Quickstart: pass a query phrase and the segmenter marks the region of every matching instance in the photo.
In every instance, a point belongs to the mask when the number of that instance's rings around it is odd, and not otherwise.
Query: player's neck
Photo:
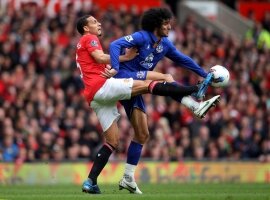
[[[156,38],[158,43],[161,39],[163,37],[161,36],[157,33],[157,31],[156,29],[153,33],[153,34]]]
[[[156,38],[157,39],[153,46],[153,48],[156,48],[160,42],[161,40],[161,36],[158,35],[156,30],[155,32],[154,30],[153,34]]]
[[[156,48],[159,44],[161,40],[161,38],[159,39],[154,43],[153,48]]]

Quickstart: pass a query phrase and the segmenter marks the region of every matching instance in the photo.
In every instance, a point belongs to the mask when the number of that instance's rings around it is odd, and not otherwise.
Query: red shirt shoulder
[[[79,43],[81,43],[82,47],[86,49],[89,53],[93,52],[95,50],[103,50],[99,40],[97,36],[96,35],[88,34],[83,36],[82,36]]]

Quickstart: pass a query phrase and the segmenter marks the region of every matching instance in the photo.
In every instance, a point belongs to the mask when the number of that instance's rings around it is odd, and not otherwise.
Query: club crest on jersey
[[[96,40],[92,40],[90,43],[91,46],[93,47],[97,47],[98,45],[97,41]]]
[[[152,68],[153,65],[153,61],[154,57],[153,53],[149,54],[145,59],[145,60],[140,62],[141,66],[145,67],[143,68],[148,68],[148,69]]]
[[[161,44],[159,44],[156,48],[157,53],[161,53],[163,50],[163,45]]]
[[[145,72],[144,71],[140,71],[136,73],[138,74],[136,75],[138,79],[143,79],[145,76]]]
[[[148,55],[145,59],[146,63],[147,61],[148,63],[153,61],[154,57],[154,55],[152,53]]]
[[[124,37],[126,41],[131,42],[133,39],[134,38],[130,35]]]

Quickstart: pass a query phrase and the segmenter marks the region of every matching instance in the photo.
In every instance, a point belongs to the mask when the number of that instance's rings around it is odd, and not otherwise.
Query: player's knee
[[[106,142],[107,143],[111,145],[114,149],[117,149],[119,144],[119,139],[114,138],[112,139],[107,139]]]
[[[148,131],[146,135],[145,133],[142,137],[142,144],[146,143],[149,138],[149,134]]]
[[[149,132],[148,131],[146,132],[141,132],[141,134],[137,135],[135,135],[135,139],[136,139],[138,143],[143,144],[145,144],[149,138]]]
[[[170,74],[164,74],[165,78],[165,81],[170,82],[174,82],[174,79],[172,75]]]
[[[149,84],[153,81],[151,80],[145,80],[143,81],[144,85],[149,86]]]
[[[110,142],[106,142],[108,143],[115,149],[117,149],[119,144],[119,141],[112,141]]]

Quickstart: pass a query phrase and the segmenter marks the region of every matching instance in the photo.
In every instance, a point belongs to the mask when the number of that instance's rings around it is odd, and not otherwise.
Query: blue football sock
[[[133,165],[137,165],[139,161],[140,158],[143,145],[135,142],[133,141],[131,141],[131,142],[128,149],[127,156],[127,163]]]

